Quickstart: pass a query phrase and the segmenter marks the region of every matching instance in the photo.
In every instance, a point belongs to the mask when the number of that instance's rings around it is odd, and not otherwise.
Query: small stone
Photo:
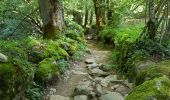
[[[93,64],[95,62],[93,58],[89,58],[91,59],[86,59],[85,62],[87,64]]]
[[[58,95],[50,95],[49,99],[50,97],[50,100],[70,100],[70,98],[68,97],[66,97]]]
[[[90,49],[88,47],[86,50],[86,53],[91,54],[92,54]]]
[[[110,93],[103,95],[98,99],[100,100],[124,100],[124,97],[120,94],[116,92],[110,92]]]
[[[74,96],[74,100],[87,100],[89,98],[85,95],[76,95],[78,96]]]
[[[0,54],[0,62],[2,62],[3,63],[8,61],[8,57],[5,55],[1,53]]]
[[[98,64],[94,63],[92,64],[88,64],[86,67],[89,69],[97,68],[98,66]]]
[[[111,87],[112,90],[116,90],[120,85],[118,84]]]
[[[54,93],[56,92],[56,89],[52,88],[49,90]]]

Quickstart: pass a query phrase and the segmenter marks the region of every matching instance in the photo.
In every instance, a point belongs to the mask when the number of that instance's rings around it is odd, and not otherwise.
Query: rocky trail
[[[62,77],[58,82],[52,86],[48,88],[47,92],[47,96],[43,99],[48,100],[124,100],[124,97],[130,92],[131,86],[133,84],[128,83],[128,81],[121,78],[114,71],[109,68],[111,67],[106,67],[110,62],[109,57],[111,53],[109,49],[101,49],[97,46],[97,42],[90,40],[86,43],[88,48],[87,52],[81,60],[76,62],[72,63],[70,68]]]

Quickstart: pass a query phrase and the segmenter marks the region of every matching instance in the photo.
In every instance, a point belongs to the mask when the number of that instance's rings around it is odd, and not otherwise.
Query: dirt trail
[[[111,53],[109,49],[102,49],[97,46],[97,42],[95,41],[89,40],[91,41],[87,41],[88,52],[84,55],[84,57],[79,60],[81,61],[72,62],[70,69],[64,74],[62,79],[60,79],[58,83],[55,84],[49,88],[47,96],[45,99],[48,100],[98,100],[98,98],[103,94],[101,93],[100,93],[101,95],[97,95],[98,92],[96,93],[96,87],[98,83],[98,82],[95,83],[95,78],[101,78],[103,79],[99,80],[96,81],[101,81],[105,79],[102,74],[105,73],[105,74],[107,73],[103,71],[98,68],[99,64],[105,64],[109,63],[109,56]],[[79,85],[82,89],[83,86],[84,85],[80,86],[81,81],[83,83],[87,83],[87,84],[83,84],[88,87],[85,88],[87,88],[91,87],[91,90],[88,92],[90,92],[99,97],[95,97],[97,96],[90,96],[90,98],[89,99],[89,95],[93,95],[91,94],[89,94],[81,91],[88,91],[88,90],[77,89],[78,87]],[[91,61],[89,62],[85,61],[88,59],[89,60],[93,60],[95,61],[91,63]],[[73,96],[78,95],[78,98],[80,99],[77,99]],[[85,97],[79,97],[79,95],[83,95]],[[74,93],[76,88],[78,92]],[[103,91],[103,90],[104,89],[99,89],[102,91],[98,91],[101,92]],[[88,86],[87,85],[89,81],[89,84],[92,84]],[[107,76],[111,75],[109,74],[105,75]],[[94,71],[93,69],[92,67],[94,67]],[[101,84],[100,87],[102,88]],[[127,90],[126,88],[125,92]],[[108,92],[107,90],[106,94]],[[91,64],[86,64],[89,63]],[[109,91],[111,90],[110,88]],[[107,88],[106,86],[105,88]],[[100,100],[102,100],[101,98]],[[110,100],[109,98],[108,100]],[[88,66],[90,67],[87,67]],[[103,77],[100,77],[101,76]]]

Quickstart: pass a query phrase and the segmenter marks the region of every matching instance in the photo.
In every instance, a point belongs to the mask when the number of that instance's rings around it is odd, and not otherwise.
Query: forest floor
[[[117,75],[116,72],[106,67],[106,66],[110,64],[111,59],[109,59],[111,54],[111,50],[108,48],[101,48],[98,46],[96,41],[92,40],[88,40],[87,43],[87,47],[88,49],[86,54],[79,60],[80,61],[72,62],[70,69],[66,71],[58,82],[47,89],[46,93],[45,100],[124,100],[124,97],[129,93],[131,86],[132,85],[126,81],[128,80],[124,80]]]

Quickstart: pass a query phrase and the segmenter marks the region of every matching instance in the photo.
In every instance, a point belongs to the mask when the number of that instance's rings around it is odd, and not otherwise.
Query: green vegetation
[[[28,100],[42,100],[43,89],[50,84],[55,82],[59,76],[65,72],[69,66],[70,62],[77,60],[86,52],[86,43],[84,34],[86,33],[88,39],[95,39],[104,45],[107,44],[106,46],[111,45],[112,53],[110,59],[112,60],[112,64],[106,64],[105,70],[112,70],[111,66],[116,69],[118,73],[123,74],[128,80],[134,84],[132,91],[127,97],[127,100],[135,100],[140,98],[141,100],[157,98],[159,100],[169,100],[170,74],[170,19],[169,0],[100,0],[25,0],[1,0],[0,3],[0,100]],[[156,87],[159,82],[160,87]]]

